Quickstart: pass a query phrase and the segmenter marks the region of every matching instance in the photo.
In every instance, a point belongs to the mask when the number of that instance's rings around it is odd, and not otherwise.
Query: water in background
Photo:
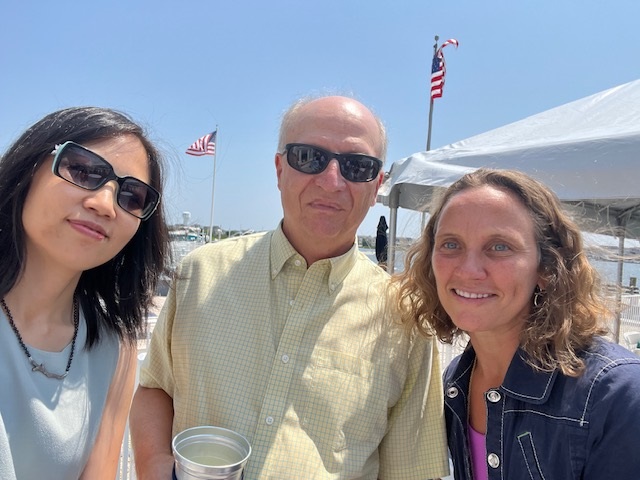
[[[591,264],[597,269],[605,284],[615,284],[617,281],[617,275],[618,264],[617,262],[596,260],[591,260]],[[622,285],[630,285],[631,278],[640,279],[640,263],[630,263],[628,262],[623,265],[623,277]]]

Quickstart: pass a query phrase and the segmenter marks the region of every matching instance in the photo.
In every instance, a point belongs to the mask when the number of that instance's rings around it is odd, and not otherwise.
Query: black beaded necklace
[[[4,299],[0,299],[0,303],[9,321],[10,325],[16,336],[22,349],[26,355],[32,367],[32,371],[37,371],[49,378],[60,380],[62,380],[67,377],[72,361],[74,353],[79,324],[79,319],[78,302],[74,295],[73,304],[74,334],[73,334],[71,350],[65,372],[61,374],[52,373],[46,370],[44,363],[39,364],[33,359],[20,334],[15,324],[11,313]]]

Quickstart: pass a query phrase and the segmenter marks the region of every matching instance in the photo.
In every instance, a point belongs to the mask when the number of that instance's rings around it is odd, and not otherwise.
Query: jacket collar
[[[537,370],[526,362],[527,354],[519,348],[514,355],[501,388],[505,393],[521,401],[536,404],[543,404],[548,400],[558,373],[557,368],[550,372]]]
[[[514,355],[500,390],[507,395],[524,402],[535,404],[543,404],[548,400],[558,373],[557,369],[551,372],[537,371],[526,362],[527,355],[522,349],[518,349]],[[464,388],[468,388],[469,381],[476,354],[470,343],[454,365],[454,371],[450,379]]]

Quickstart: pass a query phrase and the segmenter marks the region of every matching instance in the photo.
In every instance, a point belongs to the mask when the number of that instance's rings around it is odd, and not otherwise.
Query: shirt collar
[[[270,251],[271,269],[271,276],[273,280],[281,271],[289,259],[295,257],[306,265],[304,258],[295,249],[290,243],[283,232],[281,222],[278,227],[272,234]],[[318,261],[315,265],[324,265],[329,269],[328,282],[328,286],[332,290],[342,283],[355,264],[359,250],[354,237],[354,244],[347,252],[342,255]]]
[[[280,272],[288,260],[294,256],[298,256],[302,262],[304,260],[300,254],[295,250],[286,237],[282,229],[282,224],[281,222],[277,229],[273,231],[270,244],[271,276],[273,280]]]

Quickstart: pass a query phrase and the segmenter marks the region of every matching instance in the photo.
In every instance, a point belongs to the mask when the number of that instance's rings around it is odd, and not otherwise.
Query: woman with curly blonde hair
[[[603,322],[609,315],[600,294],[598,275],[586,258],[579,228],[564,211],[555,194],[533,178],[517,171],[480,169],[461,178],[435,200],[429,221],[418,243],[407,253],[405,272],[395,277],[405,321],[449,344],[465,333],[470,340],[466,350],[448,366],[444,374],[445,408],[449,445],[456,479],[541,478],[575,479],[636,478],[640,471],[640,458],[636,451],[640,420],[640,358],[602,337],[606,334]]]

